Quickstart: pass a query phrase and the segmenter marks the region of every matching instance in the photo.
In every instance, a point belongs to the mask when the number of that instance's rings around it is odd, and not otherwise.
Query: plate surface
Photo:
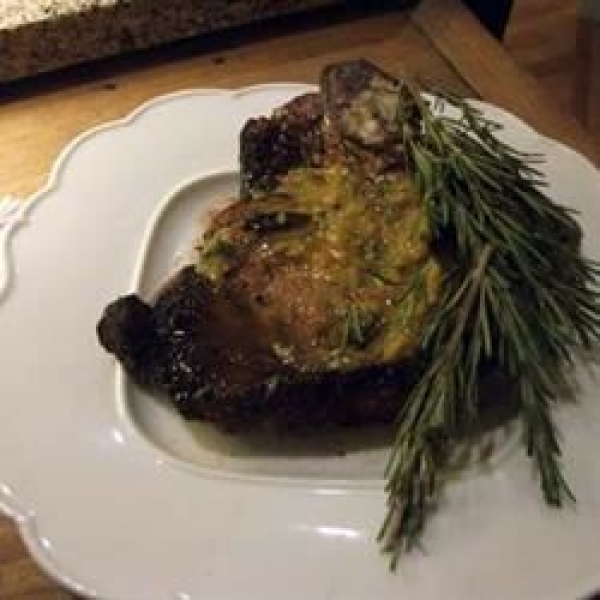
[[[392,576],[374,541],[386,502],[378,474],[384,454],[374,439],[357,440],[353,451],[339,457],[335,445],[318,448],[314,457],[304,448],[292,448],[280,457],[264,447],[250,451],[207,436],[206,430],[191,432],[165,407],[139,397],[95,342],[95,325],[105,303],[128,290],[138,288],[147,296],[186,255],[202,215],[235,185],[238,131],[248,117],[264,113],[308,88],[287,83],[235,91],[197,90],[159,98],[120,122],[109,124],[79,138],[59,158],[48,185],[11,219],[0,220],[0,240],[12,246],[0,250],[0,262],[12,261],[7,286],[0,298],[0,504],[17,522],[30,551],[49,573],[80,593],[109,599],[314,600],[434,600],[574,600],[600,585],[600,564],[597,553],[600,530],[600,411],[593,371],[577,369],[578,403],[561,406],[558,417],[564,440],[566,472],[578,498],[576,507],[558,512],[545,508],[527,460],[517,452],[487,472],[474,474],[451,486],[424,539],[424,553],[410,554]],[[584,159],[558,143],[542,137],[514,117],[494,107],[481,104],[488,116],[503,123],[502,137],[519,148],[543,153],[552,198],[579,209],[585,233],[584,252],[600,258],[600,173]]]

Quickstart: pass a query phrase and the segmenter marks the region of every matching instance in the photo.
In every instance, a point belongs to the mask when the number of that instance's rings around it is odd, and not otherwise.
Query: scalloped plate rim
[[[32,211],[47,196],[56,190],[71,158],[82,145],[99,135],[117,130],[131,127],[147,113],[160,106],[187,96],[208,96],[221,95],[231,97],[238,97],[255,92],[286,89],[310,91],[317,88],[313,85],[295,82],[272,82],[231,89],[223,88],[189,88],[156,96],[143,102],[123,117],[107,121],[82,132],[66,145],[54,161],[44,184],[37,191],[17,201],[25,203],[20,212],[21,221],[28,219]],[[13,521],[26,547],[40,567],[51,577],[60,584],[75,593],[84,595],[91,598],[101,597],[105,600],[121,600],[121,596],[99,596],[95,589],[78,578],[69,574],[69,569],[56,561],[45,548],[44,538],[40,533],[35,511],[27,511],[19,506],[18,497],[8,485],[0,481],[0,512]],[[529,136],[534,135],[545,145],[549,144],[577,160],[585,162],[588,168],[598,170],[589,159],[564,143],[540,133],[515,114],[493,104],[477,99],[467,99],[475,105],[492,110],[502,117],[502,126],[517,127]],[[0,253],[8,250],[11,235],[15,232],[9,219],[6,248],[0,248]],[[588,594],[593,587],[600,583],[600,570],[597,584],[592,582],[582,587],[581,594]],[[186,181],[175,185],[172,190],[179,189],[195,181],[193,177]],[[0,233],[7,224],[3,222],[0,226]]]

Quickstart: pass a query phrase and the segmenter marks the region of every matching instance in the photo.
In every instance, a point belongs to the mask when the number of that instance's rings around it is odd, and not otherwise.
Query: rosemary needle
[[[546,502],[556,507],[574,498],[562,473],[559,437],[552,413],[558,394],[567,384],[565,371],[578,347],[591,347],[600,337],[599,265],[581,256],[579,249],[580,230],[570,210],[552,202],[543,192],[543,175],[535,168],[541,157],[519,152],[496,138],[500,126],[486,118],[479,110],[456,96],[441,93],[436,102],[449,104],[459,116],[437,116],[411,85],[401,84],[399,116],[406,164],[425,204],[435,247],[440,249],[449,265],[445,278],[444,291],[421,342],[427,365],[398,415],[396,436],[386,472],[389,511],[378,536],[394,567],[402,553],[417,545],[429,515],[434,511],[442,495],[449,459],[466,432],[481,418],[482,406],[491,402],[482,397],[484,374],[498,372],[510,383],[521,424],[524,449],[534,462]]]

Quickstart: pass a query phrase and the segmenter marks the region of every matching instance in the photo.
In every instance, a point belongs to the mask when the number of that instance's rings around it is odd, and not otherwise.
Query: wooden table
[[[77,134],[99,123],[124,116],[141,103],[157,95],[192,87],[234,87],[269,81],[291,81],[314,82],[324,64],[351,57],[364,56],[393,72],[401,72],[423,81],[495,103],[517,114],[543,133],[566,142],[600,165],[599,151],[595,144],[573,119],[559,113],[534,80],[519,69],[500,46],[456,0],[424,0],[416,9],[381,13],[341,9],[235,32],[179,45],[140,56],[118,60],[0,89],[0,193],[24,197],[40,187],[60,149]],[[0,517],[0,598],[18,600],[61,600],[74,597],[60,589],[37,569],[22,545],[12,523]]]

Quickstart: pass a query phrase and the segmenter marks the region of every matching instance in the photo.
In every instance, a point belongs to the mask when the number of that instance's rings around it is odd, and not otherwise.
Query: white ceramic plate
[[[234,194],[238,131],[248,116],[262,114],[308,88],[298,85],[268,85],[234,92],[210,90],[184,92],[153,101],[122,121],[107,125],[82,136],[62,154],[46,187],[19,210],[0,210],[0,242],[14,242],[0,254],[10,268],[0,307],[0,504],[17,522],[30,551],[49,573],[78,592],[109,599],[308,600],[483,600],[574,600],[600,585],[600,467],[600,407],[592,374],[580,369],[578,403],[562,407],[558,416],[564,439],[566,473],[579,499],[575,508],[556,512],[545,507],[527,460],[518,452],[485,473],[473,473],[451,487],[424,540],[424,552],[409,555],[392,575],[374,540],[385,509],[380,472],[387,452],[372,434],[351,442],[351,452],[337,452],[349,442],[339,437],[315,448],[282,442],[282,452],[269,445],[228,440],[201,427],[189,428],[163,405],[136,392],[95,341],[95,324],[105,304],[133,287],[148,295],[185,257],[202,216],[226,194]],[[516,118],[496,108],[482,104],[487,114],[505,124],[504,137],[519,148],[545,153],[551,196],[582,211],[586,253],[600,258],[600,176],[593,166],[569,149],[540,136]]]

